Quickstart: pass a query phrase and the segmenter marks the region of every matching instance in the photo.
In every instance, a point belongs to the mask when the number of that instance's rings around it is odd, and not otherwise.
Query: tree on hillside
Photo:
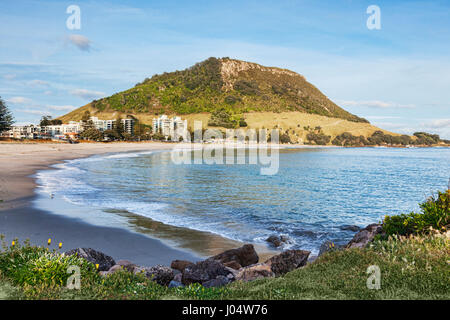
[[[13,117],[9,109],[5,103],[0,96],[0,133],[4,131],[5,131],[9,130],[14,122]]]
[[[47,116],[43,116],[41,119],[40,124],[41,127],[45,126],[54,125],[60,125],[62,124],[62,120],[56,119],[52,119],[52,116],[48,115]]]

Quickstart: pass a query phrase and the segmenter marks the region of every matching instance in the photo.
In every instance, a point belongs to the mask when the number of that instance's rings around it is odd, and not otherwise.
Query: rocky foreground
[[[260,278],[277,277],[301,267],[305,266],[311,251],[299,250],[287,250],[280,253],[263,262],[259,262],[259,258],[252,244],[246,244],[240,248],[232,249],[195,263],[183,260],[173,260],[170,266],[157,265],[152,267],[145,267],[139,266],[127,260],[120,260],[116,262],[113,258],[103,253],[90,248],[80,248],[68,251],[64,255],[76,255],[96,265],[101,275],[105,277],[119,271],[124,271],[136,274],[141,274],[161,285],[171,287],[181,287],[196,283],[200,284],[206,287],[218,287],[226,285],[234,281],[252,281]],[[326,243],[321,247],[320,254],[330,250],[353,248],[363,248],[374,239],[375,235],[382,233],[381,224],[372,224],[360,230],[346,246],[337,247],[332,243]]]

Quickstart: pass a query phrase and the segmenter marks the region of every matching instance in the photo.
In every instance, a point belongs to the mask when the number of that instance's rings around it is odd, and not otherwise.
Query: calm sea
[[[340,229],[345,225],[356,225],[360,227],[379,221],[383,216],[409,212],[418,209],[418,203],[424,200],[433,192],[446,188],[450,177],[450,148],[413,148],[409,149],[381,148],[310,148],[280,150],[279,158],[280,164],[278,174],[270,176],[260,175],[260,167],[256,165],[178,165],[173,163],[169,152],[124,153],[73,160],[54,166],[55,170],[40,171],[37,176],[42,194],[52,194],[52,198],[69,203],[71,208],[58,213],[82,218],[91,223],[129,227],[132,222],[123,219],[123,212],[151,221],[159,221],[166,225],[180,227],[177,232],[183,232],[183,228],[192,229],[214,233],[230,239],[254,243],[263,243],[268,236],[274,234],[288,235],[292,242],[286,247],[307,249],[317,253],[320,246],[327,239],[341,244],[351,239],[355,232]],[[145,224],[141,224],[134,231],[145,233]],[[83,213],[76,215],[76,207],[84,208]],[[48,199],[44,209],[51,209]]]

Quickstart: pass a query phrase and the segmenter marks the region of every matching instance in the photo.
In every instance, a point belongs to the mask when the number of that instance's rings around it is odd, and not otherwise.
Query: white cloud
[[[73,95],[87,100],[91,100],[103,97],[105,94],[104,92],[87,90],[88,89],[76,89],[69,92]]]
[[[71,105],[65,105],[59,106],[53,105],[49,105],[48,108],[52,110],[61,111],[71,111],[75,109],[77,107],[75,107]]]
[[[411,105],[400,104],[392,102],[381,101],[377,100],[359,101],[354,101],[338,100],[337,103],[345,107],[347,106],[356,107],[380,108],[382,109],[389,108],[415,108],[415,105]]]
[[[86,37],[81,35],[75,34],[74,35],[70,35],[68,38],[69,42],[71,43],[83,51],[90,51],[91,47],[91,41]]]
[[[29,81],[29,84],[33,86],[47,86],[50,84],[46,81],[42,80],[35,79],[37,80],[33,80]]]
[[[424,123],[423,126],[426,127],[433,129],[438,129],[449,128],[450,130],[450,119],[438,119],[428,122]]]
[[[51,115],[52,113],[47,111],[34,109],[22,109],[24,110],[20,110],[20,112],[36,115]]]
[[[15,74],[6,74],[2,77],[7,80],[12,80],[16,78],[18,76]]]
[[[23,97],[17,96],[18,97],[13,97],[9,99],[5,100],[9,103],[16,104],[22,104],[31,103],[32,101],[31,99]]]

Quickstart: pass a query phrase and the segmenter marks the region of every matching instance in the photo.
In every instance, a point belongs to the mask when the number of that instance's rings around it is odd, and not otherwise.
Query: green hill
[[[231,114],[236,115],[257,112],[300,112],[347,120],[353,122],[369,123],[368,121],[350,113],[341,108],[331,101],[301,75],[289,70],[272,67],[264,67],[259,64],[226,58],[210,58],[185,70],[155,75],[136,85],[130,89],[99,100],[95,100],[83,108],[91,110],[96,114],[108,114],[112,113],[141,115],[172,114],[185,115],[189,114],[210,113],[223,108]],[[75,111],[60,118],[66,120],[80,120],[80,112]]]

